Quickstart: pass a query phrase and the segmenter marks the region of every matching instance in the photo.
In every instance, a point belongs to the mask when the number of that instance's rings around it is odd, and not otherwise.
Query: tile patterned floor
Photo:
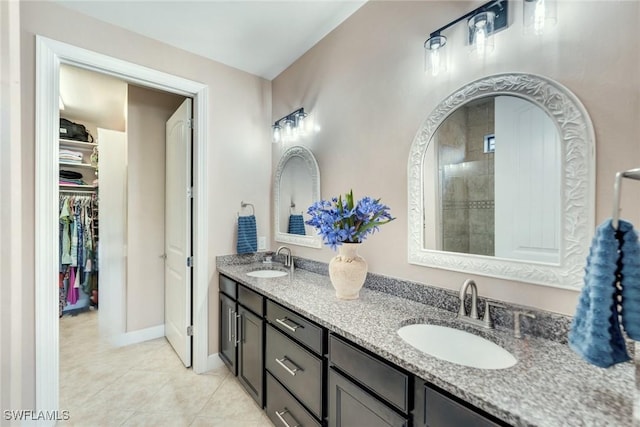
[[[58,422],[57,426],[126,426],[261,427],[273,427],[271,422],[225,367],[220,368],[198,376],[190,369],[185,369],[167,341],[163,338],[120,348],[112,348],[98,338],[98,316],[96,311],[90,311],[73,316],[66,315],[60,319],[60,409],[69,411],[69,421]]]

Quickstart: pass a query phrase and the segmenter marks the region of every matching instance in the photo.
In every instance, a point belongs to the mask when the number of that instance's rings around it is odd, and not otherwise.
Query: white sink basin
[[[484,369],[506,369],[518,363],[513,355],[498,345],[477,335],[460,330],[440,325],[424,324],[413,324],[399,328],[398,333],[402,339],[417,349],[437,358],[450,362],[466,366]]]
[[[274,270],[268,269],[266,270],[259,270],[253,271],[246,273],[247,275],[251,277],[262,278],[273,278],[285,276],[289,273],[279,270]]]

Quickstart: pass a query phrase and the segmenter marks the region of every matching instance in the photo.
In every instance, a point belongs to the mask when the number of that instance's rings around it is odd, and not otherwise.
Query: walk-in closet
[[[60,69],[59,195],[59,273],[58,282],[60,297],[60,404],[76,404],[102,389],[115,378],[106,377],[92,369],[90,362],[95,354],[120,348],[132,343],[164,338],[165,308],[165,150],[167,121],[184,101],[185,97],[136,86],[114,77],[63,64]]]

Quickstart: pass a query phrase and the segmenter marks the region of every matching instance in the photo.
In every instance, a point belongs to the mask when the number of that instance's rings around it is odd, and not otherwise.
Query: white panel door
[[[520,98],[509,96],[498,96],[495,101],[495,251],[497,257],[553,263],[559,263],[559,257],[561,214],[561,147],[557,129],[552,121],[540,108],[529,102]]]
[[[189,124],[192,114],[191,99],[186,99],[166,123],[166,166],[165,213],[165,335],[186,367],[191,366],[191,337],[186,330],[191,324],[191,270],[187,261],[191,254],[191,200],[189,194],[191,183],[191,130]]]

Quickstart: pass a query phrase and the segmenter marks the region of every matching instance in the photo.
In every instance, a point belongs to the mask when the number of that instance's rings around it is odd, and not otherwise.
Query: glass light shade
[[[524,0],[523,15],[523,23],[524,33],[528,35],[533,34],[538,36],[543,34],[546,28],[548,28],[556,24],[557,20],[557,2],[554,0]]]
[[[437,76],[440,72],[444,72],[447,68],[447,51],[443,48],[446,43],[447,39],[445,36],[437,35],[426,40],[424,44],[425,52],[425,58],[424,69],[425,73],[429,73],[433,76]]]
[[[289,141],[293,139],[294,135],[294,124],[293,120],[287,119],[285,119],[283,125],[283,137],[285,141]]]
[[[484,58],[486,54],[492,52],[494,48],[494,38],[492,34],[494,30],[495,13],[490,11],[479,13],[470,18],[468,22],[469,32],[469,38],[471,49],[471,53],[476,55],[479,58]]]
[[[305,112],[301,112],[296,115],[296,130],[300,136],[306,134],[306,124],[307,120],[306,119],[308,115]]]
[[[272,127],[272,137],[273,143],[279,143],[281,140],[282,139],[281,130],[280,126],[276,124],[275,123]]]

